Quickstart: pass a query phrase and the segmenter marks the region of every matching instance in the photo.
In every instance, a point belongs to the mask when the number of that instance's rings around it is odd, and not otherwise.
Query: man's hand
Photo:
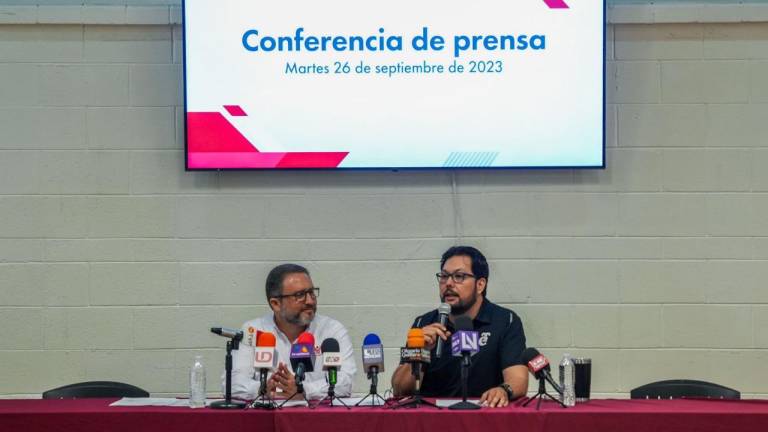
[[[450,337],[451,333],[447,328],[439,323],[434,323],[421,328],[424,334],[425,344],[425,348],[429,350],[433,349],[437,342],[438,338],[446,340]]]
[[[503,388],[499,387],[495,387],[483,393],[480,399],[481,405],[486,406],[491,408],[502,407],[506,407],[509,403],[507,392]]]
[[[289,397],[295,394],[297,390],[297,388],[294,374],[290,372],[284,363],[280,362],[277,369],[270,378],[268,384],[268,389],[274,398],[277,390],[281,390],[284,397]],[[302,396],[298,395],[296,396],[300,397]]]

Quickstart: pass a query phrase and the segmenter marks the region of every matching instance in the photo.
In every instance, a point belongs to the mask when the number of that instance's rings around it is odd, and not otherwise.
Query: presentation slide
[[[187,169],[241,169],[352,168],[357,169],[567,167],[604,167],[604,0],[426,0],[416,1],[390,0],[380,4],[346,0],[268,2],[257,0],[184,0],[185,97]]]

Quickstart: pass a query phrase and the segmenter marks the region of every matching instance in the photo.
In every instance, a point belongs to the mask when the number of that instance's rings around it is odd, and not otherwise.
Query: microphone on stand
[[[439,323],[444,327],[447,325],[450,312],[451,312],[451,308],[450,304],[446,303],[441,303],[438,308],[439,319]],[[439,359],[442,354],[444,343],[442,338],[438,337],[437,342],[435,349],[435,357]]]
[[[415,387],[413,396],[404,400],[397,404],[394,408],[411,407],[419,407],[422,405],[432,406],[438,408],[436,404],[423,399],[420,393],[422,365],[426,365],[430,363],[431,359],[429,350],[425,349],[425,342],[422,328],[411,328],[408,333],[406,347],[401,348],[401,352],[400,357],[402,362],[410,364],[412,374],[415,380]]]
[[[243,337],[243,331],[224,327],[213,327],[210,329],[212,333],[234,340],[238,342],[242,341]]]
[[[323,341],[321,345],[322,359],[322,370],[327,371],[328,373],[329,392],[332,392],[337,382],[337,373],[342,364],[341,359],[339,343],[335,338],[328,338]]]
[[[562,394],[562,391],[552,378],[549,372],[550,368],[548,359],[544,356],[535,348],[529,347],[520,355],[522,359],[527,365],[529,372],[535,376],[539,383],[538,392],[532,397],[527,400],[522,406],[525,407],[534,399],[538,399],[536,410],[539,410],[542,400],[545,396],[558,403],[564,408],[566,407],[563,402],[546,392],[546,386],[545,382],[549,382],[558,393]]]
[[[558,393],[562,395],[563,391],[550,374],[550,364],[548,359],[544,356],[535,348],[528,348],[520,355],[528,368],[530,373],[534,375],[538,379],[545,379],[554,389]]]
[[[367,374],[367,378],[371,381],[371,386],[368,394],[354,406],[360,406],[369,396],[371,399],[371,406],[377,406],[377,400],[381,400],[381,406],[387,401],[378,393],[377,389],[378,381],[378,373],[384,372],[384,357],[383,346],[378,335],[371,333],[364,337],[362,349],[362,357],[363,367]]]
[[[315,342],[314,337],[310,332],[304,332],[299,335],[296,341],[291,347],[290,358],[291,365],[295,373],[297,385],[303,381],[306,372],[314,372],[314,361],[315,357],[314,346]]]
[[[473,322],[471,318],[464,316],[455,317],[455,327],[456,331],[451,337],[452,353],[453,357],[462,357],[461,372],[462,400],[450,406],[449,409],[458,410],[472,410],[482,408],[478,405],[467,401],[469,370],[471,363],[471,355],[479,351],[479,333],[474,330]]]
[[[239,345],[243,338],[243,331],[239,330],[222,327],[211,327],[211,332],[229,339],[226,343],[225,368],[225,399],[221,401],[211,402],[210,407],[216,409],[236,409],[245,408],[246,404],[242,402],[232,400],[231,394],[232,371],[233,367],[232,350],[239,350]]]
[[[320,401],[317,405],[320,405],[324,400],[329,399],[330,403],[329,406],[333,406],[334,399],[336,400],[349,409],[349,407],[339,398],[335,394],[335,387],[338,379],[337,374],[342,365],[342,362],[339,343],[335,338],[327,338],[321,343],[322,361],[322,369],[327,372],[327,378],[329,386],[327,396]]]
[[[299,335],[296,341],[291,347],[290,358],[290,362],[295,374],[295,380],[297,389],[295,393],[286,399],[280,406],[281,408],[296,395],[302,394],[305,400],[309,403],[304,392],[303,381],[305,377],[305,373],[314,371],[314,363],[315,355],[314,347],[315,343],[314,336],[308,332],[304,332]]]
[[[262,399],[266,397],[267,391],[267,385],[268,373],[274,369],[276,365],[276,354],[275,349],[276,343],[276,339],[273,333],[269,332],[258,332],[256,344],[254,348],[254,368],[260,372],[260,386],[258,395]]]

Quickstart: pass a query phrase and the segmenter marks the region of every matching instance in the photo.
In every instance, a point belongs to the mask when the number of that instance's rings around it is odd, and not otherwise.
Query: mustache
[[[455,292],[451,290],[446,290],[442,295],[443,300],[447,295],[452,295],[457,297],[459,296],[458,293]]]

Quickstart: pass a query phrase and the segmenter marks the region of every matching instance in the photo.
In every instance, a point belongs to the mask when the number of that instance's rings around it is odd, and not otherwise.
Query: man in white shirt
[[[342,358],[342,366],[338,372],[338,379],[335,389],[336,396],[345,397],[351,395],[353,379],[356,369],[351,342],[347,331],[343,325],[334,319],[316,313],[319,288],[315,287],[306,268],[295,264],[282,264],[271,270],[266,281],[266,296],[272,312],[262,317],[248,321],[243,325],[244,339],[239,350],[233,351],[232,396],[248,400],[257,398],[260,385],[259,376],[253,365],[257,331],[274,333],[276,340],[276,351],[278,367],[270,376],[267,383],[267,389],[272,396],[288,397],[296,393],[297,388],[294,374],[290,362],[290,347],[302,332],[308,332],[314,335],[316,360],[314,364],[314,371],[306,373],[303,384],[305,395],[298,394],[296,398],[321,399],[327,394],[328,386],[320,355],[320,346],[325,339],[334,338],[338,341]]]

